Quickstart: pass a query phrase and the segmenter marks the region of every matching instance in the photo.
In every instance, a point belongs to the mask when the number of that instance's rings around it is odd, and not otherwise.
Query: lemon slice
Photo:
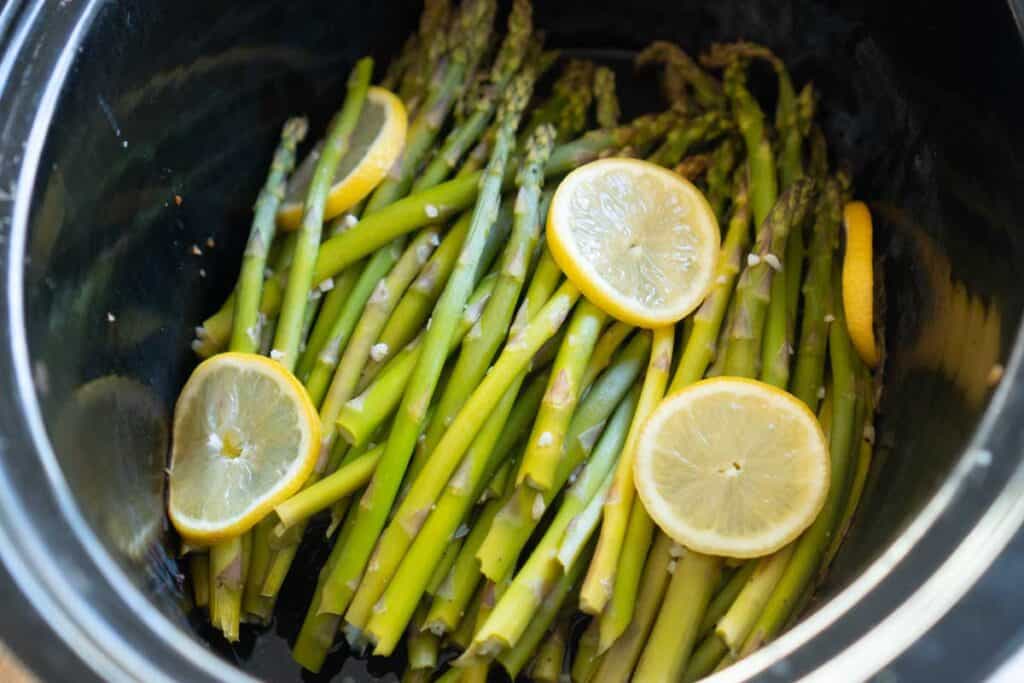
[[[827,440],[815,415],[795,397],[770,385],[746,379],[723,377],[698,382],[666,398],[649,418],[640,437],[634,463],[636,489],[649,514],[668,535],[682,545],[702,553],[739,558],[761,557],[784,547],[812,523],[824,504],[830,478]]]
[[[315,408],[302,385],[278,363],[256,354],[226,353],[209,358],[196,368],[180,394],[175,408],[168,502],[169,517],[181,535],[193,543],[208,544],[246,532],[272,510],[274,506],[298,491],[310,474],[317,459],[321,428]]]
[[[844,221],[846,228],[846,245],[842,271],[842,295],[847,324],[852,343],[861,359],[870,367],[878,365],[879,357],[874,334],[873,306],[874,302],[873,253],[873,234],[872,219],[869,209],[863,202],[855,201],[844,206]]]
[[[348,150],[339,163],[335,173],[335,181],[328,194],[324,214],[325,221],[340,215],[363,199],[381,182],[398,159],[404,146],[407,126],[407,115],[403,104],[399,98],[389,91],[378,87],[371,87],[356,126],[352,133]],[[284,230],[296,230],[301,223],[305,199],[322,147],[322,140],[311,151],[295,171],[289,181],[284,200],[277,214],[278,225]]]
[[[613,317],[636,326],[653,328],[676,323],[697,307],[710,290],[720,244],[719,230],[713,211],[701,192],[681,176],[648,162],[631,159],[610,158],[586,164],[567,175],[555,193],[548,216],[547,238],[553,257],[569,279],[591,301]]]

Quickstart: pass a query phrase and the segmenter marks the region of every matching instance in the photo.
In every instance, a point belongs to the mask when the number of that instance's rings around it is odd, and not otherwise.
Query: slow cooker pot
[[[165,3],[141,0],[9,0],[0,11],[0,251],[2,338],[0,357],[0,556],[11,581],[0,635],[45,676],[115,680],[297,680],[302,674],[287,654],[325,550],[312,541],[300,553],[269,632],[249,631],[233,649],[216,640],[191,616],[172,537],[161,515],[170,405],[195,361],[188,347],[193,326],[221,302],[235,277],[252,201],[284,116],[305,111],[320,128],[340,100],[342,81],[356,57],[369,52],[384,63],[416,23],[418,2],[337,0]],[[1024,555],[1024,398],[1020,332],[1024,225],[1024,51],[1021,0],[977,0],[973,3],[639,0],[627,3],[537,0],[536,15],[551,45],[614,65],[635,113],[656,106],[649,76],[633,72],[630,56],[653,38],[670,39],[696,53],[713,41],[746,38],[772,46],[791,66],[797,82],[815,81],[833,156],[849,166],[859,195],[872,203],[879,225],[878,249],[886,291],[886,378],[877,430],[878,454],[858,519],[831,573],[798,623],[784,636],[720,675],[720,680],[855,680],[884,670],[900,678],[971,679],[986,675],[1018,646],[1024,605],[1016,596]],[[392,677],[393,662],[359,660],[338,651],[318,679]]]

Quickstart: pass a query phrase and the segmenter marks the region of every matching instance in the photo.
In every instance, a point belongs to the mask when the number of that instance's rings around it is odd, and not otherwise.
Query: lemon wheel
[[[194,544],[210,544],[245,532],[272,510],[274,506],[298,491],[310,474],[317,459],[321,428],[315,408],[302,385],[278,363],[256,354],[223,353],[204,362],[196,368],[180,395],[175,408],[168,502],[169,517],[181,535]]]
[[[700,305],[713,283],[713,272],[720,246],[719,229],[712,209],[700,191],[681,176],[653,164],[632,159],[611,158],[592,162],[570,173],[557,188],[548,216],[547,239],[554,259],[569,278],[589,300],[619,320],[642,327],[653,328],[676,323]]]
[[[816,417],[802,402],[782,390],[754,380],[726,377],[700,381],[666,398],[648,420],[640,437],[634,463],[636,489],[649,514],[668,535],[684,546],[706,554],[743,558],[769,555],[792,541],[813,522],[825,502],[830,476],[827,440]]]

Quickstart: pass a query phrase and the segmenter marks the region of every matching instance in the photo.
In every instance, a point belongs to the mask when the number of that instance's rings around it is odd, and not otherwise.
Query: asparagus
[[[616,92],[615,73],[609,68],[601,66],[594,71],[594,94],[596,102],[596,118],[599,126],[606,129],[618,126],[621,115],[621,109]]]
[[[338,432],[351,444],[358,445],[365,444],[397,407],[418,360],[423,340],[421,335],[410,343],[384,367],[377,379],[364,391],[343,406],[337,419]],[[449,349],[449,353],[454,350],[465,335],[479,320],[496,283],[496,277],[489,276],[479,284],[465,307]]]
[[[612,596],[620,554],[633,553],[647,547],[631,548],[623,545],[630,516],[634,504],[633,467],[634,452],[644,423],[664,396],[673,353],[674,329],[669,326],[654,330],[650,357],[644,380],[642,396],[631,426],[627,443],[616,469],[615,478],[603,509],[603,519],[599,541],[580,594],[581,610],[593,614],[601,613]],[[627,601],[617,606],[613,626],[607,627],[602,623],[602,652],[610,643],[608,636],[616,630],[615,637],[624,630],[630,615],[623,610],[633,610],[628,594],[635,593],[635,585],[621,587]],[[642,542],[642,535],[634,540]]]
[[[307,519],[318,512],[327,508],[339,499],[350,495],[363,486],[370,478],[383,453],[383,446],[378,446],[350,463],[342,466],[336,471],[278,505],[275,510],[283,530]]]
[[[388,654],[394,648],[413,607],[419,599],[447,541],[453,536],[486,485],[489,478],[502,462],[512,454],[509,450],[498,451],[497,443],[512,440],[501,433],[509,426],[508,418],[517,400],[536,407],[537,387],[545,378],[540,376],[520,395],[518,381],[513,383],[493,410],[470,447],[458,471],[454,474],[396,570],[384,590],[375,594],[365,591],[374,572],[368,571],[346,616],[349,622],[358,627],[369,614],[358,614],[359,608],[369,605],[373,612],[366,625],[366,631],[376,642],[375,654]],[[387,536],[381,538],[375,560],[381,560]],[[519,429],[514,423],[511,429]]]
[[[603,664],[604,656],[598,654],[597,650],[599,637],[598,633],[599,623],[599,618],[592,618],[577,641],[575,655],[571,665],[570,678],[573,683],[589,683]]]
[[[364,58],[356,64],[349,79],[347,96],[344,105],[329,127],[306,197],[302,222],[283,298],[271,355],[291,371],[297,359],[302,317],[314,278],[313,272],[321,237],[324,207],[334,176],[335,169],[347,150],[351,133],[354,129],[365,101],[373,66],[373,60]]]
[[[790,228],[801,223],[811,201],[814,185],[809,179],[803,179],[793,184],[779,199],[761,226],[753,255],[748,256],[747,266],[737,285],[737,314],[731,332],[731,337],[727,351],[726,368],[727,374],[739,376],[755,376],[761,347],[761,342],[773,275],[772,260],[778,261],[778,254],[782,253]],[[755,194],[752,186],[751,193],[751,203],[755,210],[754,202]]]
[[[608,326],[596,343],[588,365],[581,380],[580,384],[584,391],[592,385],[594,381],[611,363],[615,354],[624,341],[635,329],[631,326],[618,320]]]
[[[635,501],[630,512],[617,567],[614,574],[612,594],[600,619],[600,631],[599,652],[606,652],[611,646],[626,630],[633,617],[644,564],[650,547],[654,532],[654,525],[642,504]]]
[[[617,359],[597,381],[577,410],[570,425],[566,439],[566,454],[562,459],[555,483],[549,490],[539,493],[527,487],[517,487],[502,501],[502,509],[495,518],[477,556],[480,561],[482,574],[492,580],[500,580],[508,575],[542,514],[575,468],[589,456],[607,420],[640,373],[650,349],[650,335],[636,334]]]
[[[296,365],[295,375],[306,385],[315,362],[329,340],[335,323],[340,316],[344,315],[350,298],[359,299],[359,294],[355,289],[362,273],[361,263],[348,268],[332,280],[304,349]],[[344,341],[339,341],[339,348],[343,346],[349,333],[347,330],[344,335]]]
[[[597,494],[621,451],[638,403],[638,392],[633,390],[619,405],[610,419],[589,461],[566,496],[542,538],[532,552],[528,560],[515,576],[507,590],[486,622],[479,628],[467,653],[469,657],[480,656],[512,647],[518,642],[544,600],[546,595],[563,572],[558,559],[559,546],[573,523]]]
[[[440,644],[440,639],[435,635],[420,628],[429,606],[424,600],[419,606],[415,617],[410,627],[408,635],[408,669],[413,671],[420,670],[432,670],[437,667]]]
[[[717,580],[721,564],[721,559],[691,552],[685,552],[674,570],[667,590],[664,604],[639,661],[634,675],[637,680],[650,681],[678,681],[683,674],[696,637],[700,619],[709,602],[711,590]],[[673,619],[663,619],[665,608],[673,607]]]
[[[666,70],[673,70],[678,76],[678,80],[692,87],[697,101],[706,109],[721,109],[724,104],[722,87],[715,78],[708,74],[676,44],[663,41],[655,41],[641,52],[636,61],[641,66],[653,63],[664,63]]]
[[[346,608],[354,592],[354,585],[365,566],[377,535],[382,530],[397,493],[421,428],[460,315],[468,297],[487,234],[497,215],[503,173],[521,111],[529,97],[532,86],[531,75],[527,74],[514,82],[500,114],[503,125],[481,188],[472,224],[457,265],[434,311],[413,374],[410,379],[388,440],[384,455],[358,511],[359,521],[345,557],[337,566],[324,591],[319,611],[340,614]],[[579,294],[569,292],[555,303],[563,306]]]
[[[721,222],[725,222],[725,212],[726,204],[732,197],[734,184],[733,179],[733,170],[736,166],[739,152],[737,140],[733,137],[727,137],[715,150],[707,174],[707,198],[715,214]]]
[[[418,29],[418,49],[415,62],[405,72],[398,92],[411,114],[415,112],[434,75],[440,60],[447,46],[444,28],[449,22],[452,10],[450,0],[425,0]]]
[[[386,585],[402,555],[419,533],[422,525],[442,488],[455,471],[474,438],[484,425],[493,406],[494,396],[501,396],[517,383],[518,377],[543,343],[553,335],[561,325],[579,294],[574,287],[566,282],[531,322],[509,342],[498,360],[455,418],[405,497],[379,542],[370,584],[365,577],[359,591],[364,594],[363,607],[371,605]],[[350,614],[347,619],[357,626],[362,614]]]
[[[589,548],[555,583],[549,592],[543,604],[531,619],[528,626],[516,643],[510,648],[498,655],[498,660],[513,679],[526,665],[543,637],[578,583],[589,556]]]
[[[531,679],[540,683],[559,683],[563,668],[563,662],[566,652],[569,637],[570,619],[570,614],[563,614],[556,622],[555,626],[550,629],[541,643],[529,669]]]
[[[695,154],[684,157],[674,168],[674,171],[691,182],[699,182],[701,177],[706,173],[712,162],[712,157],[708,154]]]
[[[713,631],[717,623],[731,607],[757,567],[758,563],[753,561],[747,561],[729,578],[727,583],[719,590],[710,603],[701,623],[698,633],[698,637],[703,638]]]
[[[439,418],[429,426],[419,449],[422,453],[433,453],[441,437],[474,388],[479,384],[491,361],[506,335],[518,299],[523,286],[539,234],[542,217],[539,210],[539,205],[544,165],[553,145],[554,131],[550,126],[542,126],[529,138],[527,155],[519,174],[520,191],[515,206],[515,225],[509,241],[504,250],[497,283],[480,320],[466,337],[451,377],[441,396],[438,406]]]
[[[606,317],[605,313],[585,300],[575,310],[556,358],[544,399],[539,410],[516,481],[517,485],[526,484],[544,492],[551,488],[560,463],[566,432],[581,392],[581,380]]]
[[[393,91],[399,90],[401,84],[407,75],[411,77],[413,66],[419,56],[420,48],[419,37],[415,34],[411,34],[404,43],[398,55],[390,61],[380,85],[385,89]]]
[[[647,639],[664,596],[670,577],[669,566],[677,561],[672,555],[675,545],[668,536],[659,531],[648,555],[641,583],[641,587],[633,617],[626,630],[604,654],[593,680],[603,683],[626,683],[630,677]]]
[[[729,121],[720,111],[708,112],[686,122],[672,130],[665,141],[650,158],[651,162],[668,167],[673,167],[697,144],[711,141],[728,131]]]
[[[233,351],[253,352],[257,349],[259,340],[259,304],[269,245],[274,239],[276,213],[284,192],[286,179],[295,165],[295,149],[306,135],[307,123],[304,118],[292,118],[285,123],[280,144],[274,154],[269,176],[256,201],[252,226],[245,250],[234,304],[233,329],[230,342]]]

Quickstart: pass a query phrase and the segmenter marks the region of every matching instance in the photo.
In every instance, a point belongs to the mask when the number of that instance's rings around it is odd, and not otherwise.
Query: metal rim
[[[865,678],[878,671],[930,628],[973,585],[1024,522],[1024,502],[1015,494],[1024,483],[1024,463],[1005,468],[997,482],[974,482],[978,469],[991,471],[991,454],[1010,445],[1000,430],[1011,427],[1008,408],[1013,384],[1024,380],[1023,349],[1017,343],[1004,380],[953,473],[909,527],[858,578],[820,610],[757,653],[715,676],[714,681],[742,680],[757,676],[841,680]],[[7,152],[12,140],[25,141],[20,164],[8,155],[0,156],[0,188],[17,188],[0,199],[0,227],[9,239],[6,252],[4,314],[10,332],[5,340],[13,368],[0,379],[5,395],[15,397],[19,410],[5,438],[8,453],[11,446],[37,453],[44,478],[71,534],[78,539],[86,558],[138,619],[138,626],[158,635],[170,655],[195,668],[196,676],[222,680],[253,680],[203,647],[154,608],[95,537],[80,514],[60,470],[45,429],[32,378],[24,323],[22,259],[27,237],[29,206],[42,150],[61,89],[78,48],[103,2],[93,0],[78,7],[37,2],[9,2],[0,14],[0,34],[9,39],[0,64],[0,109],[3,113],[1,151]],[[0,543],[12,549],[2,559],[20,588],[63,641],[106,680],[171,680],[181,677],[182,669],[166,670],[142,654],[76,591],[64,568],[54,562],[45,539],[36,532],[21,496],[11,482],[6,461],[0,464]],[[928,580],[914,588],[900,587],[897,572],[920,571],[919,549],[929,540],[941,551],[942,562],[924,561],[931,569]],[[31,69],[45,74],[38,97],[16,98],[6,86],[27,76]],[[975,518],[950,520],[949,510],[969,497],[977,503]],[[814,638],[824,639],[826,660],[807,652],[806,644]],[[879,590],[886,588],[900,596],[896,601],[880,599]],[[1015,1],[1010,4],[1021,24],[1021,6]],[[38,45],[30,58],[25,52],[32,41]],[[859,623],[842,622],[857,611]]]

